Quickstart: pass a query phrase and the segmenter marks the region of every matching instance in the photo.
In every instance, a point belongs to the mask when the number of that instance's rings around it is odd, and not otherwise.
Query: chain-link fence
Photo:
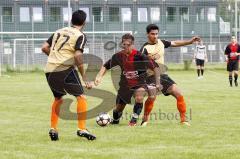
[[[135,0],[131,1],[123,0],[57,0],[20,0],[16,1],[2,0],[0,4],[0,60],[1,66],[7,67],[18,68],[25,70],[30,70],[36,67],[42,68],[45,63],[47,58],[41,51],[41,45],[55,30],[70,25],[71,13],[78,9],[84,10],[87,14],[87,23],[85,29],[88,39],[88,43],[85,49],[85,53],[93,54],[105,61],[113,54],[120,49],[119,45],[121,37],[125,32],[130,32],[135,36],[136,40],[135,44],[137,49],[140,49],[143,44],[147,41],[145,30],[146,26],[151,23],[157,24],[160,28],[160,38],[168,40],[189,39],[193,36],[200,36],[203,40],[207,48],[209,62],[223,62],[224,52],[225,47],[230,41],[234,19],[233,14],[233,2],[229,1],[207,0],[202,1],[198,0]],[[166,50],[165,59],[166,63],[181,63],[192,58],[195,47],[194,45],[178,48],[170,48]]]

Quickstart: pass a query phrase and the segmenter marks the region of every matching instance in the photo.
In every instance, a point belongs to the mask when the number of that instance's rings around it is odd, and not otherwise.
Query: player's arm
[[[155,82],[156,86],[156,87],[158,90],[159,92],[162,88],[162,87],[160,83],[160,77],[161,79],[160,72],[160,68],[158,67],[156,67],[152,70],[154,70],[154,74],[156,83]]]
[[[106,67],[102,66],[95,79],[94,83],[96,86],[100,84],[102,80],[103,77],[107,71]]]
[[[239,56],[240,54],[240,45],[238,43],[238,49],[236,55]]]
[[[230,48],[229,47],[228,45],[225,50],[225,60],[228,61],[228,59],[229,61],[228,56],[231,52]]]
[[[110,59],[102,66],[95,79],[94,83],[96,86],[100,84],[102,80],[102,79],[106,73],[107,71],[108,70],[118,65],[117,54],[113,55],[111,59]]]
[[[201,40],[199,37],[195,36],[193,37],[189,40],[179,40],[171,41],[171,46],[174,47],[178,47],[192,44],[193,43]]]
[[[205,53],[204,51],[205,55],[205,61],[208,62],[208,58],[206,48],[205,46]]]
[[[54,34],[52,34],[47,41],[43,42],[45,43],[43,44],[41,49],[43,53],[45,53],[48,57],[50,52],[51,47]]]
[[[77,67],[80,73],[85,84],[86,88],[91,89],[92,87],[90,83],[88,82],[84,69],[83,56],[83,52],[80,50],[76,50],[75,53],[74,57],[75,63],[75,64]]]
[[[160,81],[161,75],[160,77],[161,71],[159,65],[153,60],[146,57],[148,56],[144,55],[143,54],[144,61],[148,61],[148,68],[154,71],[155,81],[156,81],[155,85],[156,83],[156,87],[159,91],[163,88],[162,87],[160,83]]]
[[[199,48],[196,47],[195,51],[194,49],[193,60],[192,58],[193,62],[196,58],[197,50]]]
[[[75,47],[75,54],[74,56],[75,64],[77,67],[82,77],[83,82],[84,81],[86,88],[91,89],[92,87],[92,86],[89,81],[88,83],[88,81],[84,70],[83,54],[84,47],[86,43],[87,39],[86,41],[86,37],[83,33],[83,35],[79,36],[76,42]]]

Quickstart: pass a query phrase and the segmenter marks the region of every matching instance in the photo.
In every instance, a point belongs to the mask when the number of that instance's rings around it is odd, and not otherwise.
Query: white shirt
[[[195,58],[198,59],[204,60],[205,59],[206,51],[206,46],[204,45],[197,45],[196,48],[195,54]]]

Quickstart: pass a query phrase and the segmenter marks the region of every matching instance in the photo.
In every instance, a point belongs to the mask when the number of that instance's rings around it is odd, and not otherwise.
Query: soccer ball
[[[111,118],[109,114],[107,113],[100,113],[96,118],[96,122],[98,125],[103,127],[108,125],[111,121]]]

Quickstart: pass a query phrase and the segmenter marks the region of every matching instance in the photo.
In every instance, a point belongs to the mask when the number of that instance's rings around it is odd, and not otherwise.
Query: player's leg
[[[60,107],[62,103],[62,98],[60,97],[56,98],[56,96],[52,104],[51,109],[52,107],[51,112],[51,127],[49,133],[49,135],[52,141],[55,141],[59,139],[58,134],[57,128],[59,115],[60,111]]]
[[[113,111],[113,118],[111,122],[111,124],[119,124],[120,120],[121,116],[122,118],[123,111],[126,105],[126,103],[124,103],[121,99],[117,99],[116,102],[116,106],[114,110]]]
[[[201,69],[201,75],[203,78],[204,70],[204,60],[201,60],[200,71]]]
[[[233,73],[233,68],[232,61],[228,61],[227,66],[227,71],[229,72],[229,76],[228,76],[230,87],[232,87]]]
[[[51,106],[51,127],[49,133],[49,135],[52,141],[55,141],[59,139],[58,135],[58,131],[57,128],[59,115],[60,111],[60,107],[62,103],[62,96],[64,96],[66,94],[63,88],[62,79],[61,81],[62,72],[58,72],[54,73],[46,73],[46,77],[50,88],[53,94],[54,98],[54,100]]]
[[[163,87],[162,92],[165,96],[171,95],[175,97],[177,102],[177,107],[180,114],[181,122],[182,123],[188,125],[189,125],[186,121],[186,105],[183,95],[180,90],[177,86],[175,82],[167,75],[162,75],[161,78],[161,83]]]
[[[236,61],[234,67],[234,81],[236,88],[238,85],[238,80],[237,82],[238,78],[238,73],[239,67],[239,63],[240,62]]]
[[[236,88],[238,85],[238,80],[237,82],[238,78],[238,71],[234,71],[234,81]]]
[[[175,83],[174,85],[173,83],[172,87],[171,85],[167,91],[167,93],[168,93],[175,97],[177,101],[177,108],[180,114],[180,119],[182,124],[189,125],[190,125],[186,120],[186,105],[183,95],[180,90]]]
[[[154,101],[156,100],[157,91],[155,86],[151,85],[149,85],[147,86],[148,90],[148,97],[146,101],[145,100],[144,109],[144,114],[143,116],[141,125],[144,126],[146,126],[148,122],[150,114],[152,110],[154,105]]]
[[[136,89],[134,93],[135,105],[134,103],[133,112],[131,119],[129,123],[129,126],[135,126],[137,123],[137,121],[141,112],[143,107],[143,103],[144,97],[146,93],[145,89],[141,87],[141,88]]]
[[[77,96],[77,111],[78,127],[77,134],[78,136],[87,138],[89,140],[95,140],[96,138],[96,136],[90,133],[86,128],[87,109],[87,104],[86,97],[83,95],[79,95],[81,96]]]
[[[232,79],[233,75],[233,71],[229,72],[229,81],[230,87],[232,87],[232,83],[233,77]]]
[[[196,59],[197,72],[198,80],[200,77],[200,68],[199,59]]]
[[[156,94],[152,93],[153,91],[154,93],[154,89],[152,92],[148,87],[148,97],[144,104],[144,113],[141,125],[144,126],[146,126],[149,119],[150,114],[153,108],[155,99],[156,99]],[[155,76],[151,76],[147,78],[147,82],[148,86],[156,83],[155,80]]]
[[[129,89],[126,85],[120,85],[116,99],[116,106],[114,110],[113,111],[113,118],[111,124],[119,124],[120,118],[122,117],[123,111],[126,105],[131,103],[131,99],[133,94],[133,91]]]
[[[199,79],[200,77],[200,69],[201,71],[200,65],[197,65],[197,75]]]
[[[77,101],[77,118],[78,122],[77,127],[78,127],[77,134],[78,136],[87,138],[89,140],[94,140],[97,138],[89,132],[86,127],[87,109],[87,101],[85,96],[83,95],[84,91],[82,86],[80,80],[79,76],[77,72],[74,68],[70,68],[70,69],[66,71],[66,75],[64,79],[64,89],[70,94],[76,97]]]

